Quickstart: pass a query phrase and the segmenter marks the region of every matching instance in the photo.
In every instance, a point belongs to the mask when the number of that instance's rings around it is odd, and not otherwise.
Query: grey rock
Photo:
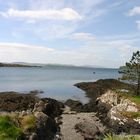
[[[29,140],[38,140],[37,134],[36,133],[32,133],[29,137]]]
[[[101,136],[101,133],[99,129],[96,125],[96,124],[91,123],[87,121],[83,121],[85,122],[81,122],[75,125],[75,129],[83,135],[85,139],[98,139],[98,136]]]
[[[37,135],[38,133],[39,140],[52,140],[57,130],[57,126],[54,120],[42,112],[35,112],[34,114],[37,120],[36,124],[37,128]]]
[[[47,103],[46,103],[41,100],[39,102],[35,104],[33,112],[38,111],[36,112],[40,112],[44,111],[47,105]]]

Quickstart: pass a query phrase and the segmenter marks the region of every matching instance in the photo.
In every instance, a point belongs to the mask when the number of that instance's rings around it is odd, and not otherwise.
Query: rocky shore
[[[22,131],[20,135],[17,139],[22,140],[52,140],[54,139],[56,134],[59,129],[59,125],[56,121],[55,118],[61,115],[62,113],[62,108],[64,107],[63,103],[57,101],[53,99],[47,98],[45,98],[41,99],[34,95],[37,95],[33,93],[26,94],[22,94],[13,92],[6,92],[4,93],[0,93],[0,115],[3,119],[5,116],[10,118],[11,121],[7,123],[11,123],[15,125],[13,126],[16,127]],[[13,136],[5,137],[1,136],[1,134],[0,133],[0,138],[4,139],[2,140],[10,138]]]
[[[129,99],[125,97],[119,96],[121,95],[115,94],[117,93],[111,90],[108,90],[107,92],[98,98],[97,99],[97,104],[98,116],[107,127],[108,125],[109,130],[114,133],[116,134],[120,134],[123,133],[135,135],[136,134],[140,134],[140,105],[139,105],[134,102],[133,102]]]
[[[138,103],[133,100],[134,99],[133,95],[129,95],[132,91],[134,87],[131,85],[124,83],[121,82],[117,80],[111,79],[107,79],[105,80],[99,80],[95,82],[83,83],[79,83],[75,85],[79,88],[83,89],[86,93],[86,95],[90,98],[90,102],[88,104],[84,105],[77,104],[75,107],[72,106],[72,108],[75,108],[80,105],[80,111],[86,111],[82,109],[86,106],[90,107],[91,108],[87,111],[91,110],[97,113],[96,115],[107,128],[105,133],[122,134],[122,133],[136,135],[134,134],[140,135],[140,105],[139,101]],[[140,97],[136,97],[138,98],[136,99],[140,101]],[[121,92],[116,92],[119,91]]]
[[[116,135],[121,134],[130,135],[140,135],[140,104],[132,100],[127,96],[123,96],[119,91],[128,94],[127,92],[132,90],[132,86],[113,79],[107,79],[105,80],[99,80],[95,82],[81,83],[75,84],[75,86],[85,91],[90,100],[88,104],[83,104],[79,101],[75,101],[70,99],[64,103],[48,98],[43,98],[41,99],[36,96],[37,91],[33,91],[28,94],[23,94],[19,93],[11,92],[0,93],[0,116],[9,116],[11,123],[17,128],[20,135],[15,139],[24,140],[75,140],[73,139],[82,140],[100,140],[104,139],[105,135],[111,134]]]

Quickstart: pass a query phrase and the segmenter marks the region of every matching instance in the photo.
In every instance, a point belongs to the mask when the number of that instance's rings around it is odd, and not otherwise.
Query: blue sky
[[[131,58],[132,52],[140,50],[140,0],[23,0],[0,0],[0,62],[21,62],[46,63],[58,63],[62,64],[85,65],[97,65],[107,67],[118,67],[122,65]]]

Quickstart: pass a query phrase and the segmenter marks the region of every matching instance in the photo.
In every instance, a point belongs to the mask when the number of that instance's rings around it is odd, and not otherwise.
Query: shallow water
[[[119,74],[117,69],[113,69],[93,68],[78,68],[72,67],[68,68],[62,67],[53,67],[49,66],[47,67],[41,67],[43,68],[37,67],[32,67],[16,68],[4,67],[0,68],[0,92],[7,91],[28,92],[32,90],[41,90],[45,92],[39,96],[44,97],[49,97],[54,98],[58,100],[65,100],[70,98],[73,99],[79,100],[85,103],[89,100],[86,98],[84,92],[72,85],[79,82],[95,81],[99,79],[114,78],[118,78]]]

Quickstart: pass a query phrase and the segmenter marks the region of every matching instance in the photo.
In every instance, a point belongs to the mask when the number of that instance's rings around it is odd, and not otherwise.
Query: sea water
[[[0,92],[11,91],[21,92],[22,93],[26,93],[33,90],[38,90],[43,91],[45,92],[39,95],[41,97],[48,97],[53,98],[59,100],[65,100],[70,99],[79,100],[85,104],[88,100],[83,91],[74,86],[75,83],[83,82],[87,82],[91,81],[92,82],[101,79],[113,78],[117,79],[119,77],[118,70],[119,69],[115,69],[95,68],[73,67],[53,67],[49,66],[47,67],[1,67],[0,70]]]

